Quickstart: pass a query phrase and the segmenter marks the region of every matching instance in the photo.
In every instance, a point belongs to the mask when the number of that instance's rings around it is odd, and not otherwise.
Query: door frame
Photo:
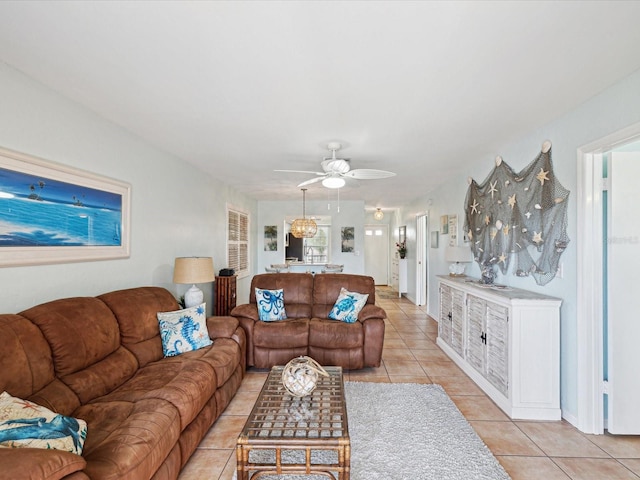
[[[602,277],[603,255],[603,203],[602,192],[605,187],[602,177],[603,156],[604,152],[637,139],[640,135],[640,122],[580,147],[577,151],[578,237],[581,241],[577,243],[577,399],[577,418],[568,420],[582,432],[601,435],[604,431],[603,332],[603,321],[602,317],[604,288]]]
[[[428,304],[428,276],[429,272],[428,263],[428,245],[429,217],[428,212],[416,213],[416,305],[421,306]]]

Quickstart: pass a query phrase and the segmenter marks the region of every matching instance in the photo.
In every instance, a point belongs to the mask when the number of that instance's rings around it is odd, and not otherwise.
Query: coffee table
[[[324,367],[330,376],[319,376],[315,390],[307,397],[296,397],[287,392],[281,381],[283,366],[275,366],[271,370],[242,431],[238,438],[236,447],[238,480],[257,479],[264,475],[299,474],[318,474],[336,480],[336,472],[339,480],[350,480],[350,442],[342,371],[342,367]]]

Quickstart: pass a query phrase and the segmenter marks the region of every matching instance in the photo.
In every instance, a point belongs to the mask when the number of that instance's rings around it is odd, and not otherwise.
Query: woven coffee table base
[[[330,376],[319,378],[316,389],[307,397],[297,397],[287,392],[281,381],[283,366],[277,366],[272,369],[237,441],[237,474],[239,480],[258,479],[264,475],[285,474],[316,474],[339,480],[350,480],[350,443],[342,371],[341,367],[325,367]],[[326,454],[320,463],[316,457],[323,451],[334,452],[332,460],[326,463]],[[270,461],[265,461],[265,455]]]

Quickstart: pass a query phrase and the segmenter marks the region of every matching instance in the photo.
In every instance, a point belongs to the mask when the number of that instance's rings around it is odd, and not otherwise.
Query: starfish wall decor
[[[482,269],[498,267],[504,275],[512,264],[515,260],[514,273],[518,276],[533,276],[539,285],[544,285],[555,277],[561,255],[568,245],[567,226],[567,211],[569,191],[563,187],[554,175],[551,159],[551,142],[545,141],[539,155],[518,174],[497,156],[495,168],[481,185],[469,178],[470,185],[465,200],[465,230],[470,241],[475,260]]]

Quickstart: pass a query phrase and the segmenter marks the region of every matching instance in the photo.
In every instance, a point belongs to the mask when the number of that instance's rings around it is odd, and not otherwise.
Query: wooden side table
[[[236,305],[236,276],[215,276],[215,316],[228,316],[230,312]]]

